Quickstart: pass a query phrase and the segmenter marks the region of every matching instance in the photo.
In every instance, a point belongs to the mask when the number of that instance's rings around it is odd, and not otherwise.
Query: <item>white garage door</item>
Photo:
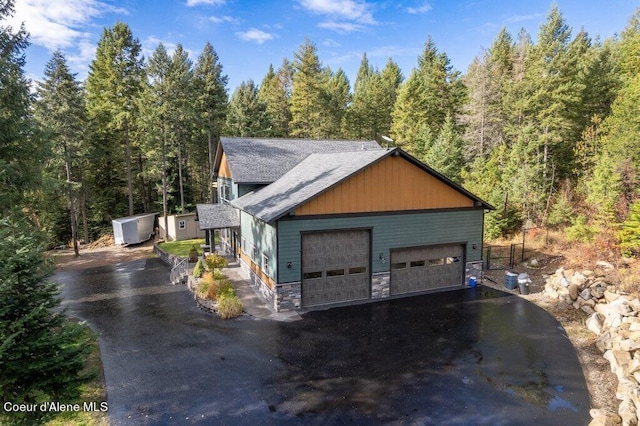
[[[359,300],[369,298],[370,292],[370,234],[368,230],[356,230],[352,231],[337,231],[302,234],[302,306],[306,307]]]
[[[390,294],[395,295],[432,290],[463,285],[464,274],[463,255],[464,245],[458,244],[449,244],[410,248],[396,249],[391,251],[391,267]]]

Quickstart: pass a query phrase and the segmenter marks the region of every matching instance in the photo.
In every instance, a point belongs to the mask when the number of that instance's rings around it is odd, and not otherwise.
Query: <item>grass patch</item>
[[[205,243],[205,239],[191,239],[189,240],[178,241],[164,242],[159,244],[159,247],[163,250],[171,254],[179,257],[186,258],[189,256],[189,252],[194,244],[200,253],[198,254],[202,254],[200,246]]]
[[[79,400],[72,403],[78,403],[82,409],[78,412],[62,412],[58,414],[46,423],[47,426],[65,426],[69,425],[104,426],[108,425],[107,412],[100,411],[101,403],[107,401],[104,375],[97,336],[86,324],[83,324],[85,336],[90,340],[91,350],[85,368],[82,373],[87,373],[92,375],[93,379],[81,386],[81,395]],[[91,412],[83,410],[85,403],[90,404],[95,403],[97,410]]]

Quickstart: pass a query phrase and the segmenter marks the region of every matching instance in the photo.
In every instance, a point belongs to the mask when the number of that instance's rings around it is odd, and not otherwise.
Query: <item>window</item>
[[[178,225],[179,229],[186,229],[186,221],[184,220],[179,220]]]
[[[391,266],[392,269],[405,269],[407,265],[406,262],[400,262],[398,263],[392,263]]]
[[[426,262],[423,260],[419,260],[415,261],[411,261],[410,263],[410,267],[420,267],[425,266]]]
[[[322,271],[318,271],[316,272],[307,272],[303,274],[303,279],[307,279],[322,278]]]
[[[327,277],[344,276],[345,274],[345,273],[344,269],[337,269],[335,270],[330,270],[326,271],[326,275]]]
[[[243,237],[241,239],[241,250],[245,253],[247,252],[246,243],[246,239],[247,238]]]
[[[230,190],[229,185],[225,183],[224,185],[223,183],[220,189],[220,196],[222,200],[227,201],[229,200],[230,196]]]
[[[353,267],[349,268],[349,274],[356,274],[365,273],[366,271],[366,267],[362,266],[364,267]]]
[[[263,253],[262,256],[262,268],[263,272],[267,275],[269,275],[269,260],[268,256]]]
[[[429,259],[429,266],[434,266],[443,265],[444,263],[444,259],[440,258],[436,259]]]
[[[258,257],[258,252],[257,248],[253,243],[251,246],[252,250],[251,257],[252,255],[252,260],[257,263]]]

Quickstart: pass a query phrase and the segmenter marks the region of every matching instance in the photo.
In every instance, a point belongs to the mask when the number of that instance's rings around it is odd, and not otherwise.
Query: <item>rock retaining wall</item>
[[[597,409],[591,410],[592,420],[591,425],[637,425],[640,413],[640,300],[621,291],[607,280],[607,273],[615,268],[610,263],[600,261],[594,270],[584,270],[578,271],[560,268],[551,276],[546,279],[544,295],[558,301],[559,308],[580,309],[589,315],[586,324],[587,328],[597,336],[595,344],[602,353],[604,358],[610,363],[611,371],[617,376],[618,382],[616,397],[620,402],[617,416]]]

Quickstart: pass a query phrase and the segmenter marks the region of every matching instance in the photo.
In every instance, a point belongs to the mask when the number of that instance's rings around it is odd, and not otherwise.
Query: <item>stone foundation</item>
[[[276,292],[275,303],[275,307],[276,311],[280,312],[296,310],[301,308],[301,282],[291,282],[293,283],[280,284],[276,285],[275,292]]]
[[[372,273],[372,280],[371,299],[379,299],[388,298],[390,294],[390,272]]]

